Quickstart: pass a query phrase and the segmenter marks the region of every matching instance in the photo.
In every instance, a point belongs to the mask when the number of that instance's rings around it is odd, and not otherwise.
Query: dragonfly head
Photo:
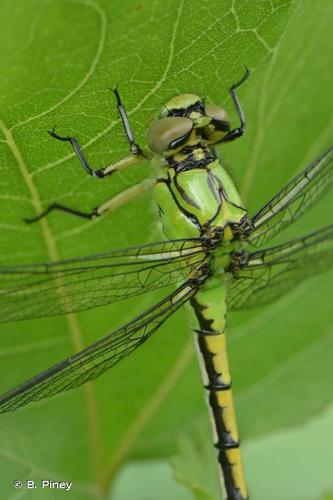
[[[198,142],[212,145],[220,141],[230,129],[229,119],[224,109],[219,106],[212,104],[206,104],[205,100],[194,94],[183,94],[174,97],[165,104],[161,109],[157,120],[153,121],[148,129],[147,136],[147,141],[148,145],[153,152],[166,156],[169,156],[179,151],[186,145],[194,145]]]

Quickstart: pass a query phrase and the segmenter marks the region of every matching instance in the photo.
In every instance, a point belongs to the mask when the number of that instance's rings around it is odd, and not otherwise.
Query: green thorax
[[[158,182],[155,188],[155,197],[158,204],[164,234],[169,239],[187,238],[213,235],[216,228],[227,228],[229,223],[238,223],[246,213],[242,206],[240,196],[231,178],[217,158],[203,167],[199,166],[200,160],[205,154],[205,148],[197,147],[190,153],[194,159],[192,168],[178,172],[176,166],[161,166],[157,176]],[[224,239],[232,239],[231,231],[225,231]],[[179,152],[178,156],[179,162],[186,155]]]

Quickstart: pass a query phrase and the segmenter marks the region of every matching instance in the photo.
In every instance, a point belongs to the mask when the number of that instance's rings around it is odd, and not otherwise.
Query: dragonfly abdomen
[[[225,319],[226,309],[224,285],[217,288],[208,288],[204,287],[191,299],[191,303],[198,327],[194,328],[195,340],[199,357],[204,386],[207,392],[209,406],[212,419],[214,433],[216,437],[215,445],[218,450],[218,458],[221,469],[224,485],[228,500],[247,500],[248,496],[243,469],[239,445],[239,438],[233,400],[232,387],[227,354],[226,339],[226,324]]]

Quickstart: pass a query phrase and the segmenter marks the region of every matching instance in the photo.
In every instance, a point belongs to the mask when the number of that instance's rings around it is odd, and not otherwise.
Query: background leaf
[[[211,439],[206,438],[211,435],[210,428],[208,434],[206,425],[198,424],[195,430],[195,440],[191,437],[184,435],[179,439],[177,455],[173,458],[171,463],[174,473],[176,479],[180,484],[184,484],[192,493],[195,500],[210,500],[213,498],[219,498],[221,486],[217,472],[216,453],[211,444]]]
[[[52,140],[45,131],[57,124],[59,133],[76,134],[92,164],[99,168],[125,155],[128,149],[109,88],[117,82],[138,140],[143,143],[148,121],[165,100],[180,92],[196,92],[226,106],[235,120],[227,88],[242,75],[244,63],[253,71],[250,81],[239,91],[249,123],[245,138],[223,148],[222,154],[233,173],[251,213],[330,144],[332,135],[331,103],[332,69],[331,30],[333,4],[324,0],[199,1],[195,0],[80,1],[15,0],[1,3],[1,15],[0,170],[1,213],[0,258],[3,264],[72,257],[161,239],[149,194],[106,218],[90,222],[54,213],[44,224],[26,227],[20,218],[33,215],[54,200],[86,211],[149,174],[149,164],[101,181],[86,176],[66,144]],[[147,345],[92,385],[23,409],[17,413],[1,416],[1,488],[4,498],[14,496],[13,479],[73,480],[72,498],[95,498],[105,493],[120,464],[128,457],[143,458],[169,455],[176,449],[175,435],[184,431],[195,434],[197,420],[207,419],[197,370],[182,312],[178,312]],[[270,307],[229,315],[230,353],[242,437],[258,435],[286,425],[297,424],[325,407],[331,399],[331,356],[332,348],[331,273],[303,285]],[[53,318],[2,326],[0,339],[1,387],[4,391],[106,333],[152,303],[156,297],[146,295],[145,299],[64,318]],[[299,234],[332,221],[331,194],[284,237]],[[44,498],[46,492],[36,488],[32,498]]]
[[[333,410],[332,405],[328,410],[298,426],[293,426],[247,440],[242,446],[243,456],[246,466],[251,496],[258,500],[267,500],[268,491],[270,500],[279,500],[286,498],[293,500],[332,500],[331,449],[327,444],[332,442],[333,434],[332,424]],[[210,500],[219,498],[220,485],[216,473],[216,454],[211,445],[211,429],[204,419],[196,426],[194,439],[192,434],[183,435],[178,444],[177,456],[172,459],[171,464],[174,475],[179,484],[172,482],[170,463],[160,460],[132,461],[123,468],[116,481],[113,498],[120,500],[136,497],[140,500],[147,498],[159,498],[166,492],[170,497],[185,500],[189,498]],[[187,497],[182,484],[186,485],[189,491],[192,491],[193,497]],[[312,467],[315,461],[320,463],[320,467]],[[272,470],[276,476],[272,486]],[[311,460],[309,460],[309,450],[311,450]],[[139,483],[140,489],[136,489]]]

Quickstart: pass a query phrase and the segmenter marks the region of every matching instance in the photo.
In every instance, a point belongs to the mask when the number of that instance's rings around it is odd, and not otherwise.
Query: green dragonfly
[[[178,95],[166,103],[147,131],[148,150],[142,149],[136,142],[118,91],[114,89],[118,110],[130,148],[130,154],[116,163],[99,170],[92,170],[76,138],[59,136],[54,129],[48,133],[56,139],[69,143],[85,170],[94,177],[103,178],[144,161],[152,161],[154,175],[127,189],[88,213],[55,203],[51,205],[42,213],[25,221],[32,224],[56,209],[89,220],[111,211],[149,190],[153,191],[166,241],[57,262],[0,267],[0,303],[1,321],[14,321],[75,312],[108,304],[174,284],[174,291],[124,326],[0,396],[0,412],[13,411],[25,405],[76,387],[99,376],[144,343],[177,309],[186,304],[191,313],[191,322],[214,431],[223,492],[229,500],[243,500],[249,498],[242,464],[226,347],[226,311],[258,306],[278,298],[299,282],[324,270],[333,263],[333,225],[288,242],[264,249],[260,248],[299,217],[320,198],[333,182],[333,146],[292,180],[263,207],[250,217],[233,182],[214,147],[241,137],[245,129],[245,118],[236,90],[248,78],[248,70],[242,79],[229,89],[240,122],[238,127],[232,129],[226,111],[218,105],[209,103],[193,94]]]

